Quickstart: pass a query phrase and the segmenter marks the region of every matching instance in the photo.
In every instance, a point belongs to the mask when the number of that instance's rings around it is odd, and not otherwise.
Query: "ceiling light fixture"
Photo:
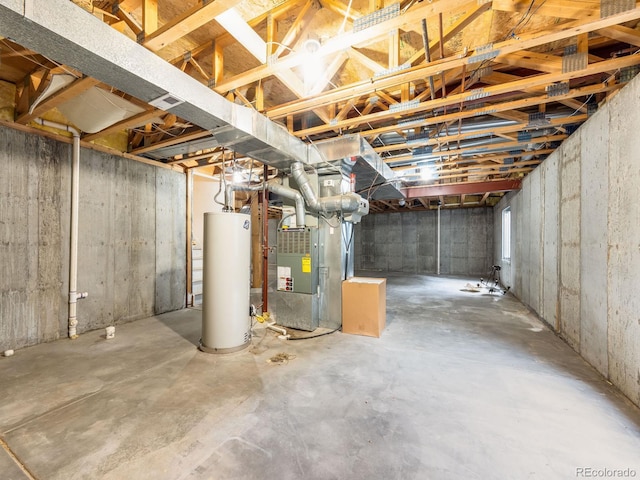
[[[303,68],[305,92],[308,94],[315,85],[321,78],[324,71],[324,67],[322,59],[318,53],[321,47],[321,45],[318,39],[312,37],[304,41],[302,45],[302,50],[304,57]]]
[[[313,38],[308,38],[303,44],[303,49],[305,53],[312,55],[316,53],[320,48],[321,47],[320,43],[317,39]]]

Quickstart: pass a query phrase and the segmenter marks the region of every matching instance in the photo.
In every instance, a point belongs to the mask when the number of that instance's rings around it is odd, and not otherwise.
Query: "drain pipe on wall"
[[[441,246],[441,205],[438,201],[437,220],[437,275],[440,275],[440,258],[441,252],[440,254]]]
[[[88,297],[88,292],[77,293],[77,286],[78,248],[78,221],[79,199],[79,173],[80,151],[80,132],[76,129],[70,126],[37,118],[35,121],[40,125],[65,131],[72,133],[73,137],[73,146],[71,188],[70,250],[69,279],[69,294],[68,301],[69,305],[68,324],[68,332],[70,340],[78,338],[77,331],[77,300]]]

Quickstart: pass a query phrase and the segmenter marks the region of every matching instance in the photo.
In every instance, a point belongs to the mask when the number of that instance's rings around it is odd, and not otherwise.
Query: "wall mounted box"
[[[342,282],[342,329],[343,333],[380,337],[386,322],[386,279],[382,278],[354,277]]]

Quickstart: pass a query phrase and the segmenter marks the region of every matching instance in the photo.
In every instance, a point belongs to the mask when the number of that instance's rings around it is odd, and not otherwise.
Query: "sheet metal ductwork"
[[[0,35],[7,37],[62,64],[68,65],[121,91],[149,103],[168,94],[182,103],[164,109],[210,132],[217,143],[279,169],[287,169],[292,162],[317,163],[322,161],[319,152],[290,134],[281,126],[254,110],[231,102],[145,48],[125,36],[68,0],[0,0]]]
[[[338,212],[352,215],[345,218],[349,221],[356,223],[363,216],[369,213],[369,202],[356,193],[352,192],[326,197],[318,198],[313,189],[301,163],[296,162],[291,165],[291,174],[293,178],[298,185],[306,204],[311,211],[322,214]]]
[[[400,190],[402,181],[395,179],[394,173],[391,169],[365,140],[358,134],[351,134],[332,139],[316,142],[309,147],[317,149],[321,157],[321,162],[311,158],[310,162],[320,173],[324,169],[334,169],[338,165],[345,174],[355,173],[355,190],[368,200],[396,199],[405,198]]]

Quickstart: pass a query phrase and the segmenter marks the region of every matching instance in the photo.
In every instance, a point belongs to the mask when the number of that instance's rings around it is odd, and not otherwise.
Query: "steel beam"
[[[517,190],[521,188],[521,180],[500,180],[498,181],[493,181],[470,183],[457,183],[438,185],[432,185],[416,187],[406,187],[401,190],[407,199],[425,197],[433,197],[453,195],[465,195],[482,194],[494,192],[503,192]]]

